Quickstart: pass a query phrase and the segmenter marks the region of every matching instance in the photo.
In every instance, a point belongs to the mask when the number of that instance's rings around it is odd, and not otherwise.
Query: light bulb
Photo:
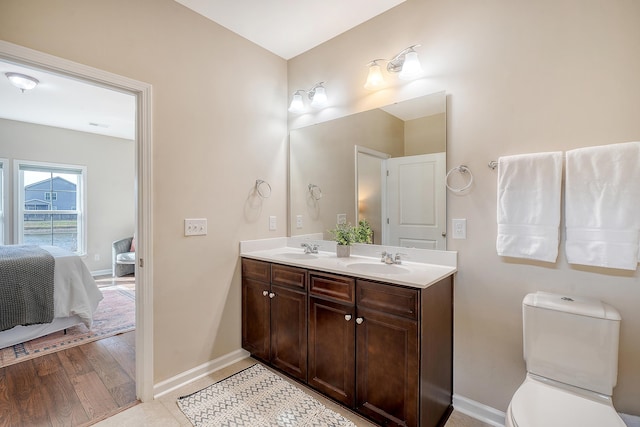
[[[292,113],[300,113],[304,111],[304,105],[302,97],[299,92],[294,93],[289,109],[287,110]]]
[[[405,54],[405,59],[403,64],[402,69],[399,74],[399,78],[403,80],[408,80],[413,79],[422,75],[423,71],[419,61],[417,52],[413,51],[413,50]]]
[[[325,89],[323,86],[318,86],[314,88],[315,93],[314,94],[310,105],[316,108],[320,108],[324,107],[327,103],[327,97]]]
[[[365,82],[364,88],[368,90],[374,90],[380,88],[384,85],[384,79],[382,75],[380,67],[375,60],[369,67],[369,71],[366,83]]]

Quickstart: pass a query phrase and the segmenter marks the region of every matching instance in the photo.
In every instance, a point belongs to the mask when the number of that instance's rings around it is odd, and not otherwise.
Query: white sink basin
[[[406,274],[410,272],[410,270],[404,267],[397,265],[393,264],[375,263],[363,262],[360,262],[347,265],[346,268],[355,272],[377,274]]]

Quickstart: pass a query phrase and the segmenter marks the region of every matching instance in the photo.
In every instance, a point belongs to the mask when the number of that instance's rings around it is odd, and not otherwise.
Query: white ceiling
[[[404,0],[236,0],[174,0],[287,60],[300,54],[404,2]]]
[[[324,0],[320,1],[302,0],[174,0],[285,59],[290,59],[372,18],[406,0]],[[0,118],[40,124],[134,140],[135,134],[135,96],[125,94],[45,71],[29,68],[0,60]],[[36,88],[24,93],[12,86],[5,76],[5,72],[16,72],[34,77],[41,82]]]
[[[135,131],[135,118],[136,110],[135,99],[133,95],[119,92],[41,70],[29,68],[0,60],[0,118],[39,124],[134,140]],[[28,75],[39,80],[37,87],[23,93],[11,84],[4,74],[7,72],[15,72]]]

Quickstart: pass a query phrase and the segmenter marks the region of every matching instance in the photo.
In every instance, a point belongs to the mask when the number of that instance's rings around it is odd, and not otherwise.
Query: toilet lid
[[[518,427],[600,427],[604,426],[611,427],[625,427],[626,425],[611,405],[604,401],[600,401],[565,390],[538,381],[526,380],[514,395],[511,404],[511,413],[514,424]]]

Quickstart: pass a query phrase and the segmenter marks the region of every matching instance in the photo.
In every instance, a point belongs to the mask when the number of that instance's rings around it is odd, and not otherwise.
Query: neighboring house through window
[[[86,167],[81,166],[23,161],[15,160],[15,168],[17,175],[16,179],[17,233],[17,239],[19,244],[48,245],[60,247],[81,254],[85,254],[86,242]]]

